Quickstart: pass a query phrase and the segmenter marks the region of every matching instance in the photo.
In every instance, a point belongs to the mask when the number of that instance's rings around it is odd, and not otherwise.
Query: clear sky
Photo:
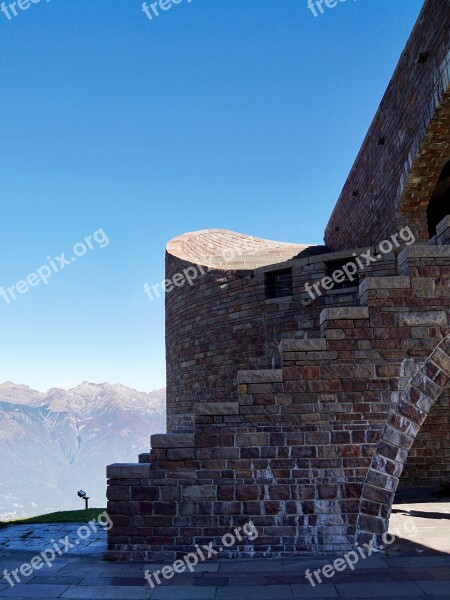
[[[185,0],[150,21],[136,0],[37,0],[10,20],[0,12],[0,63],[1,67],[0,136],[0,286],[12,286],[61,253],[71,258],[73,245],[102,228],[110,243],[101,248],[91,239],[92,250],[52,276],[46,286],[41,282],[13,300],[0,297],[0,379],[26,384],[43,391],[51,387],[77,385],[82,381],[121,383],[146,391],[164,386],[164,301],[149,302],[142,285],[163,279],[165,242],[181,233],[206,228],[224,228],[271,239],[303,243],[322,243],[325,225],[420,10],[423,0],[349,0],[315,18],[304,0]]]

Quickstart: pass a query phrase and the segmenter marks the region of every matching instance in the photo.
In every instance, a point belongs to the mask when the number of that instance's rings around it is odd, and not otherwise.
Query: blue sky
[[[164,386],[164,301],[150,302],[143,292],[144,282],[155,283],[163,279],[165,242],[186,231],[219,227],[273,239],[303,243],[321,243],[325,225],[420,10],[423,0],[349,0],[315,18],[303,0],[185,0],[150,21],[135,0],[42,0],[9,20],[0,12],[0,56],[2,91],[0,99],[0,200],[0,286],[9,287],[64,251],[69,257],[73,246],[102,227],[110,243],[101,249],[98,245],[52,277],[46,286],[41,283],[8,304],[0,296],[0,381],[11,380],[45,391],[48,387],[77,385],[82,381],[121,383],[147,391]]]

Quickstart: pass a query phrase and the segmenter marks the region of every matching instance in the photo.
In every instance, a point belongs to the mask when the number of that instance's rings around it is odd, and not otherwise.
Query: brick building
[[[199,543],[220,544],[220,537],[252,519],[260,535],[252,542],[239,543],[223,553],[229,556],[279,556],[342,551],[372,539],[377,542],[386,529],[396,490],[444,490],[450,486],[450,178],[450,0],[427,0],[326,228],[324,246],[309,247],[263,240],[223,230],[198,231],[178,237],[167,245],[166,343],[167,347],[167,434],[152,436],[150,453],[141,454],[140,463],[108,466],[108,511],[115,525],[109,533],[110,559],[173,559]]]

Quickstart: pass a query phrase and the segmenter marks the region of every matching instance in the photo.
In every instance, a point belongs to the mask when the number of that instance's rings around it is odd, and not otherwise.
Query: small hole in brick
[[[384,137],[380,137],[378,140],[378,145],[381,146],[385,144],[385,139]]]
[[[339,232],[340,231],[340,227],[339,226],[335,226],[334,230],[335,232]]]
[[[353,190],[352,195],[353,197],[357,197],[359,194],[359,190]]]
[[[422,51],[423,52],[419,52],[417,57],[416,60],[416,64],[425,64],[427,61],[429,56],[428,52]]]

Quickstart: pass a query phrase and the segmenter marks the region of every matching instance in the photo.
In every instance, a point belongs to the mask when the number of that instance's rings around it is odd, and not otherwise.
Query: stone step
[[[138,459],[140,464],[149,464],[150,462],[150,453],[140,453]]]
[[[165,434],[156,434],[151,436],[151,447],[155,449],[180,448],[195,448],[195,433],[167,433]]]
[[[137,463],[115,463],[107,466],[107,479],[144,479],[149,477],[150,473],[150,469],[149,465]]]
[[[320,317],[320,323],[322,327],[326,321],[335,320],[365,320],[369,319],[369,309],[365,306],[359,306],[357,307],[348,307],[326,308],[322,310]],[[373,280],[377,281],[380,288],[380,282],[386,281],[386,287],[409,287],[409,278],[405,278],[403,279],[408,279],[408,282],[398,282],[402,278],[396,277],[378,277],[374,278],[366,278],[360,286],[367,285],[368,280]]]

